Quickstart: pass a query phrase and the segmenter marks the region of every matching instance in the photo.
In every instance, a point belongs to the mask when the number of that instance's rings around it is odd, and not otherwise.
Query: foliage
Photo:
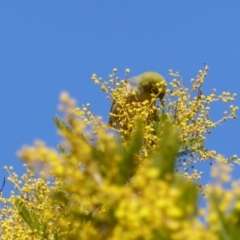
[[[204,146],[207,134],[221,122],[229,118],[236,118],[237,107],[230,106],[230,113],[215,123],[209,117],[210,103],[217,100],[232,101],[236,95],[225,93],[217,97],[215,90],[208,97],[202,93],[201,88],[208,71],[207,65],[192,82],[192,87],[189,92],[183,85],[182,80],[178,73],[169,73],[175,77],[179,77],[179,81],[175,79],[170,84],[171,88],[166,91],[165,102],[159,107],[155,105],[158,93],[152,96],[152,102],[126,102],[125,81],[120,82],[117,78],[115,68],[109,82],[103,82],[95,75],[91,78],[122,107],[117,116],[119,124],[110,129],[101,119],[90,112],[88,104],[81,109],[75,107],[75,101],[70,98],[67,93],[62,93],[60,110],[64,112],[64,119],[55,115],[54,122],[58,128],[63,140],[57,150],[49,148],[41,141],[36,142],[33,147],[24,147],[18,154],[21,159],[26,162],[26,174],[20,177],[14,172],[12,167],[5,167],[9,174],[8,180],[12,182],[17,192],[12,191],[9,198],[0,197],[3,206],[0,211],[0,234],[2,239],[109,239],[113,240],[124,239],[161,239],[165,240],[174,239],[237,239],[240,233],[238,226],[240,221],[240,199],[239,182],[234,182],[229,190],[224,188],[224,184],[231,181],[230,174],[230,166],[226,163],[239,161],[236,156],[227,159],[213,151],[206,150]],[[181,165],[193,164],[198,161],[204,161],[208,159],[216,159],[216,163],[212,169],[212,176],[216,179],[215,183],[206,185],[203,192],[206,200],[206,208],[198,208],[199,185],[195,182],[202,176],[196,169],[191,173],[181,172]],[[152,118],[152,113],[159,112],[157,120]],[[182,158],[188,156],[188,160],[184,162]],[[113,82],[113,89],[107,86]]]

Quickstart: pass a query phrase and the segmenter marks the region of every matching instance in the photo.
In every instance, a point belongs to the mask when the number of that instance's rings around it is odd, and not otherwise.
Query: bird
[[[146,100],[151,101],[152,97],[152,94],[156,94],[161,103],[166,92],[167,84],[163,76],[156,72],[145,72],[141,74],[130,78],[126,80],[126,91],[130,94],[127,94],[127,101],[128,103],[137,102],[143,102]],[[114,126],[118,125],[119,121],[119,118],[113,115],[117,115],[119,112],[120,107],[116,100],[113,100],[110,110],[110,113],[108,125],[110,126]],[[136,93],[135,95],[131,94],[133,91]],[[160,93],[159,89],[161,89]]]

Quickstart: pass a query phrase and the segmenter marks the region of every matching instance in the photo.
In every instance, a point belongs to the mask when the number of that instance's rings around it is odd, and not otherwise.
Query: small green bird
[[[166,83],[165,79],[159,74],[155,72],[146,72],[142,74],[128,79],[127,81],[126,90],[130,93],[133,91],[137,92],[135,96],[131,94],[127,97],[127,101],[131,103],[132,102],[142,102],[146,100],[152,101],[151,100],[152,96],[151,95],[152,93],[157,94],[159,93],[158,97],[161,102],[163,98],[166,91],[167,84]],[[116,102],[117,101],[113,101],[111,106],[110,113],[114,114],[118,114],[118,110],[119,106]],[[116,124],[118,123],[118,119],[110,114],[109,121],[109,125],[112,126],[114,122]],[[159,88],[161,88],[161,92],[158,91]]]

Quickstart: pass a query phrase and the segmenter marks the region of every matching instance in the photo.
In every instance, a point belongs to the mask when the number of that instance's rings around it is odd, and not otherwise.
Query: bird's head
[[[140,74],[139,87],[140,93],[147,93],[152,94],[150,93],[159,94],[158,97],[160,101],[162,100],[166,91],[167,85],[165,79],[159,74],[155,72],[146,72],[141,75]]]

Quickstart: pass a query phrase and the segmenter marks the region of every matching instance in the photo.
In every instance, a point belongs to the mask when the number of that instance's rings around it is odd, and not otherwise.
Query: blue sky
[[[0,123],[0,182],[6,174],[3,169],[4,165],[13,166],[18,173],[22,173],[22,163],[16,156],[16,152],[25,144],[31,145],[35,139],[43,139],[50,147],[55,147],[59,141],[56,129],[52,121],[53,116],[58,112],[57,108],[60,91],[68,91],[77,101],[79,106],[90,102],[92,112],[103,117],[107,122],[110,102],[106,101],[105,96],[91,80],[91,75],[95,73],[103,78],[107,79],[113,68],[117,68],[120,77],[124,77],[124,72],[127,67],[131,69],[130,77],[146,71],[156,71],[160,73],[169,81],[168,70],[172,69],[181,73],[185,83],[189,83],[190,78],[195,77],[205,62],[209,65],[210,71],[204,89],[205,94],[210,93],[212,89],[216,87],[218,93],[225,91],[235,92],[240,96],[240,77],[238,71],[240,67],[240,25],[240,1],[192,1],[188,0],[154,1],[125,0],[117,1],[108,0],[68,1],[10,1],[0,1],[0,108],[1,112]],[[209,138],[208,147],[216,150],[228,157],[234,154],[240,155],[239,138],[240,128],[239,119],[228,121],[212,132]],[[214,104],[213,118],[217,119],[227,107],[223,108],[218,104]],[[234,175],[237,179],[240,172],[240,166],[235,166]],[[239,96],[235,104],[240,106]],[[8,182],[5,190],[11,188]]]

